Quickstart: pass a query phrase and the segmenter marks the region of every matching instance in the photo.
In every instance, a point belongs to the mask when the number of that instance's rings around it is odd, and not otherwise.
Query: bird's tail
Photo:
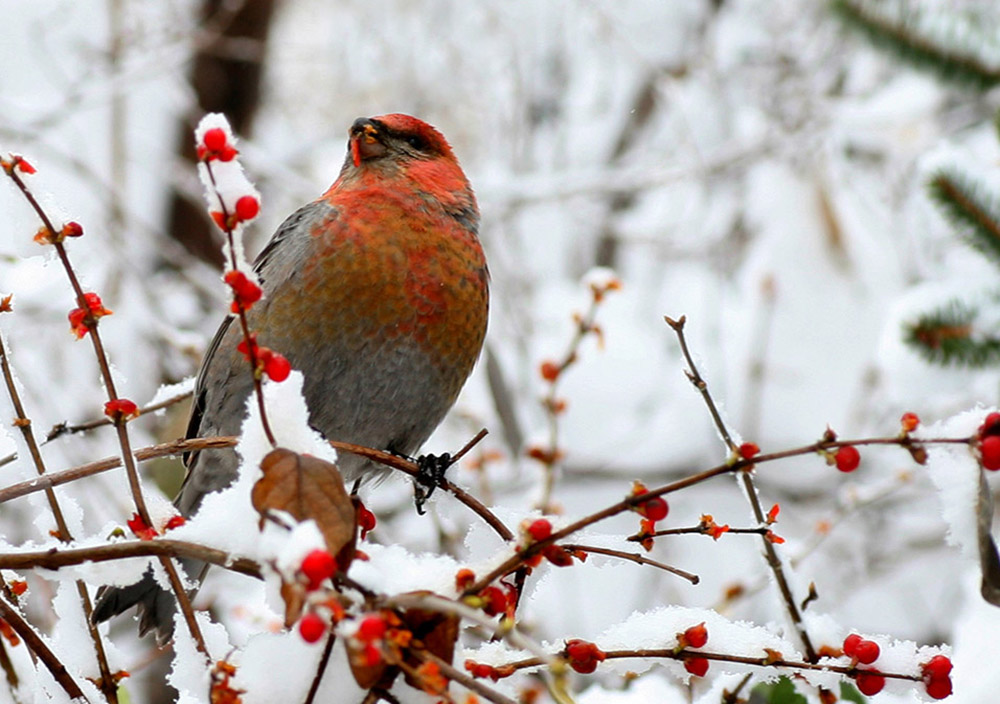
[[[158,645],[165,645],[173,635],[176,604],[174,595],[161,587],[153,577],[152,571],[148,571],[139,582],[125,587],[103,587],[99,590],[92,616],[93,623],[99,623],[123,613],[134,606],[138,606],[139,631],[140,637],[155,628]]]

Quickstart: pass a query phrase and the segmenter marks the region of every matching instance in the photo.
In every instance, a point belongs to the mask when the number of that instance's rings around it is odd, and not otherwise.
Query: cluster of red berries
[[[247,222],[256,218],[260,211],[260,203],[256,197],[248,194],[240,197],[236,202],[232,213],[227,215],[219,211],[211,211],[210,214],[213,220],[220,229],[226,232],[232,231],[239,224]]]
[[[659,496],[634,504],[634,510],[648,520],[651,524],[661,520],[665,519],[669,512],[669,506],[666,500]],[[637,481],[633,483],[631,497],[640,496],[648,493],[648,489],[640,482]]]
[[[385,619],[379,615],[371,615],[361,620],[353,637],[362,647],[362,656],[364,664],[370,667],[378,664],[382,659],[382,650],[380,646],[387,633],[387,625]]]
[[[232,305],[232,313],[239,313],[239,307],[249,311],[255,303],[261,299],[263,292],[259,285],[240,270],[229,270],[224,277],[224,281],[232,290],[234,299]]]
[[[746,460],[750,460],[760,452],[760,448],[757,444],[750,442],[746,442],[739,446],[737,451],[740,458]]]
[[[229,142],[227,132],[221,128],[210,128],[204,133],[201,144],[197,145],[197,156],[200,161],[207,161],[218,160],[224,162],[232,161],[239,153]]]
[[[158,536],[161,532],[165,532],[181,526],[186,523],[186,519],[180,515],[175,515],[170,517],[163,526],[162,531],[158,531],[144,520],[138,513],[134,513],[132,517],[127,521],[127,525],[134,535],[141,540],[151,540]]]
[[[928,695],[934,699],[944,699],[952,694],[952,684],[950,676],[952,664],[949,658],[943,655],[936,655],[921,666],[923,680]]]
[[[104,410],[105,415],[115,421],[119,419],[129,420],[139,416],[138,406],[132,401],[124,398],[119,398],[105,403]]]
[[[46,226],[40,227],[33,239],[37,244],[55,244],[63,241],[68,237],[73,238],[83,236],[83,231],[82,226],[78,223],[74,221],[69,221],[59,231],[54,233]]]
[[[324,582],[335,574],[337,567],[337,562],[333,555],[326,550],[316,549],[306,554],[298,570],[305,579],[305,587],[307,591],[315,591],[321,588]],[[313,643],[317,641],[325,634],[328,627],[327,621],[319,614],[314,611],[309,611],[300,618],[298,629],[301,636],[307,643]]]
[[[84,301],[87,307],[79,307],[72,310],[68,315],[70,326],[77,339],[84,337],[96,323],[99,318],[112,314],[111,310],[105,308],[98,293],[84,293]]]
[[[978,447],[981,463],[984,468],[991,471],[1000,470],[1000,413],[994,412],[987,415],[983,424],[979,426],[977,434]]]
[[[585,553],[573,553],[559,545],[550,544],[543,547],[540,552],[536,553],[524,561],[528,567],[535,567],[544,559],[558,567],[571,566],[574,555],[585,560]],[[533,521],[525,521],[521,527],[522,541],[518,548],[519,552],[525,550],[532,544],[549,539],[552,534],[552,526],[548,519],[537,519]]]
[[[579,639],[567,640],[563,655],[574,670],[582,674],[588,674],[595,671],[598,663],[606,660],[606,654],[599,648],[594,643]]]
[[[7,159],[0,158],[0,164],[7,175],[12,175],[15,170],[27,175],[36,173],[36,169],[29,162],[19,155],[10,154],[11,158]]]
[[[868,665],[875,662],[880,654],[880,648],[877,643],[863,638],[857,634],[850,634],[845,638],[842,648],[844,655],[850,657],[855,665],[859,663]],[[858,670],[854,675],[858,689],[868,697],[881,691],[885,684],[885,677],[876,669]]]
[[[251,351],[256,361],[257,366],[256,373],[265,375],[275,382],[282,382],[289,376],[291,369],[290,362],[282,355],[266,347],[258,345],[256,341],[256,333],[251,333],[249,343],[247,339],[242,340],[237,346],[237,350],[242,353],[247,360],[251,360]]]
[[[468,658],[464,664],[465,669],[470,672],[471,676],[478,679],[490,679],[494,682],[513,674],[516,670],[513,666],[507,665],[497,667],[482,663],[478,663]]]
[[[708,632],[704,622],[688,628],[683,632],[677,634],[677,644],[675,652],[679,653],[688,648],[703,648],[708,642]],[[709,669],[709,660],[699,656],[686,656],[683,661],[686,671],[699,677],[703,677]]]

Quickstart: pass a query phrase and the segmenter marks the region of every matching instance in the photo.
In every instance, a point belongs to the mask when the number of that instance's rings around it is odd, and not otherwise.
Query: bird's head
[[[474,228],[478,222],[478,210],[471,187],[450,146],[442,134],[432,126],[412,116],[397,113],[355,120],[349,131],[348,153],[339,177],[329,192],[339,192],[391,187],[399,192],[410,191],[427,200],[440,202],[447,211],[463,219]]]
[[[451,148],[443,135],[430,125],[414,117],[403,114],[390,114],[369,118],[357,118],[349,130],[349,149],[348,160],[357,169],[367,162],[376,167],[378,160],[398,161],[403,160],[425,160],[438,159],[455,160]]]

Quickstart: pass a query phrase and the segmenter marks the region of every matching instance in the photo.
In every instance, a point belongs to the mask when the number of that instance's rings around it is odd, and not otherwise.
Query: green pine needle
[[[1000,267],[1000,208],[995,197],[987,192],[986,188],[957,172],[949,170],[941,170],[932,176],[928,184],[930,194],[939,205],[947,217],[962,231],[968,243],[980,251]]]
[[[940,309],[921,315],[916,322],[905,324],[903,336],[906,343],[928,361],[942,366],[955,365],[970,367],[996,366],[1000,361],[1000,337],[983,334],[975,328],[977,310],[957,301],[951,301]]]
[[[831,9],[846,24],[864,33],[875,46],[891,52],[916,67],[934,72],[941,78],[963,85],[985,90],[1000,83],[1000,66],[992,65],[976,53],[976,46],[947,46],[938,40],[921,33],[915,25],[914,16],[893,18],[872,8],[872,4],[861,0],[831,0]]]

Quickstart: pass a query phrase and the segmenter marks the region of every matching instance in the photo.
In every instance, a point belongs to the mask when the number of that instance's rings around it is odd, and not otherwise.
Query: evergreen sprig
[[[1000,83],[1000,67],[975,52],[977,47],[948,45],[937,38],[929,36],[916,25],[917,14],[900,13],[899,17],[893,17],[873,7],[871,3],[864,0],[831,0],[831,9],[847,25],[864,33],[875,46],[891,52],[917,68],[932,71],[942,78],[962,85],[980,89],[987,89]]]
[[[989,192],[983,185],[956,171],[949,169],[943,169],[935,173],[927,183],[931,196],[938,204],[944,213],[963,234],[967,242],[1000,267],[1000,207],[995,196]]]
[[[977,330],[975,324],[978,313],[977,309],[958,301],[954,300],[936,310],[921,315],[915,322],[904,324],[904,341],[928,361],[935,364],[974,367],[994,366],[1000,363],[1000,337]]]

